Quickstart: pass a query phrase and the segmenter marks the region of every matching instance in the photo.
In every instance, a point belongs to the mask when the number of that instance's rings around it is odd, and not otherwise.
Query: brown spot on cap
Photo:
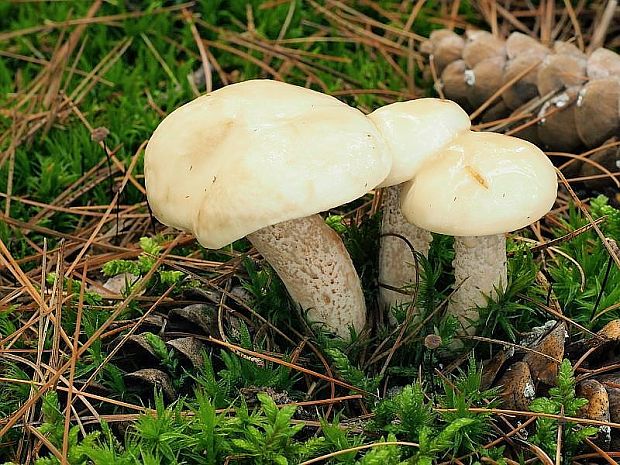
[[[487,181],[479,171],[478,171],[473,167],[469,165],[466,165],[465,168],[469,175],[473,177],[480,185],[486,189],[489,189],[489,185]]]

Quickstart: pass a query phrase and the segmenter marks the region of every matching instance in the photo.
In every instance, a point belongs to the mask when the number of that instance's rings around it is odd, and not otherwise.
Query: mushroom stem
[[[310,321],[323,322],[333,331],[343,338],[348,338],[350,325],[359,333],[365,324],[366,311],[364,297],[358,276],[349,255],[337,233],[327,226],[319,214],[283,222],[263,228],[247,236],[253,245],[270,264],[281,278],[293,300],[299,304],[303,311],[307,310]]]
[[[416,282],[416,276],[418,272],[415,259],[409,245],[406,241],[399,237],[391,236],[385,236],[385,234],[397,234],[408,240],[416,251],[427,257],[432,239],[431,233],[408,222],[401,212],[400,205],[400,185],[388,187],[383,190],[383,207],[382,232],[379,260],[379,283],[394,288],[401,289]],[[411,302],[411,297],[381,285],[379,294],[381,308],[390,309],[395,306]]]
[[[457,318],[462,326],[464,334],[473,334],[475,328],[474,323],[479,319],[478,308],[486,306],[486,296],[497,297],[496,289],[505,288],[507,279],[506,237],[502,234],[497,235],[462,237],[455,237],[455,256],[453,263],[456,289],[448,305],[447,312]]]

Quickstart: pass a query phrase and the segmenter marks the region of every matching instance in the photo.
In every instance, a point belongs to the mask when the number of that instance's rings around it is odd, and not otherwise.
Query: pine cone
[[[609,138],[620,134],[620,55],[608,49],[599,48],[588,56],[570,43],[558,41],[549,49],[530,36],[517,32],[513,33],[504,41],[485,31],[468,31],[464,38],[449,30],[433,31],[428,41],[423,44],[422,51],[432,55],[434,65],[441,78],[441,84],[446,97],[471,110],[480,106],[504,85],[516,79],[481,117],[485,121],[507,117],[511,112],[537,99],[539,122],[528,131],[516,134],[551,150],[572,152],[581,146],[596,147]]]

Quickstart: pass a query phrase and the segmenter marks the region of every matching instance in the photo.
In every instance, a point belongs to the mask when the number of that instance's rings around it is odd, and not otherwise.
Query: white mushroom
[[[392,157],[392,167],[388,176],[379,186],[384,188],[382,234],[396,234],[407,239],[418,253],[427,256],[432,237],[429,231],[420,228],[405,219],[400,210],[399,192],[401,183],[411,180],[426,160],[432,157],[448,143],[470,127],[468,114],[452,101],[430,98],[426,98],[387,105],[371,113],[369,117],[376,125],[385,140]],[[380,290],[380,300],[382,308],[389,308],[410,302],[410,297],[393,289],[400,289],[415,282],[417,270],[414,265],[415,261],[409,245],[399,237],[388,235],[381,238],[379,281],[383,286]]]
[[[154,214],[162,223],[193,233],[203,246],[216,249],[246,236],[273,267],[283,281],[292,297],[308,314],[310,320],[323,322],[340,336],[347,337],[349,325],[360,331],[365,323],[365,303],[358,276],[339,236],[316,214],[360,197],[381,182],[388,173],[391,162],[389,154],[376,128],[363,114],[332,97],[303,88],[275,81],[254,80],[228,86],[198,98],[171,113],[156,129],[147,147],[145,157],[145,176],[148,198]]]
[[[403,187],[401,202],[402,211],[407,219],[421,227],[437,233],[455,236],[455,251],[454,268],[456,289],[446,311],[458,318],[465,333],[473,333],[473,324],[478,318],[478,307],[486,306],[486,298],[496,296],[495,291],[506,287],[506,246],[504,233],[522,228],[538,220],[551,209],[557,194],[557,180],[554,167],[542,151],[527,141],[499,134],[467,132],[461,135],[422,167],[415,178]]]

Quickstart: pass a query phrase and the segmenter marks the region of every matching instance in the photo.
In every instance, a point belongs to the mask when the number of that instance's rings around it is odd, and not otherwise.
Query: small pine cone
[[[541,118],[539,123],[519,130],[515,135],[552,150],[577,152],[586,148],[595,147],[611,137],[620,135],[620,55],[606,49],[598,49],[587,56],[572,43],[556,41],[550,49],[528,35],[514,31],[505,42],[485,31],[467,31],[464,40],[451,31],[435,31],[421,49],[435,55],[435,63],[441,71],[441,79],[444,95],[469,111],[479,107],[504,85],[510,84],[495,103],[480,116],[484,122],[507,117],[510,113],[530,102],[541,103],[535,108]]]

